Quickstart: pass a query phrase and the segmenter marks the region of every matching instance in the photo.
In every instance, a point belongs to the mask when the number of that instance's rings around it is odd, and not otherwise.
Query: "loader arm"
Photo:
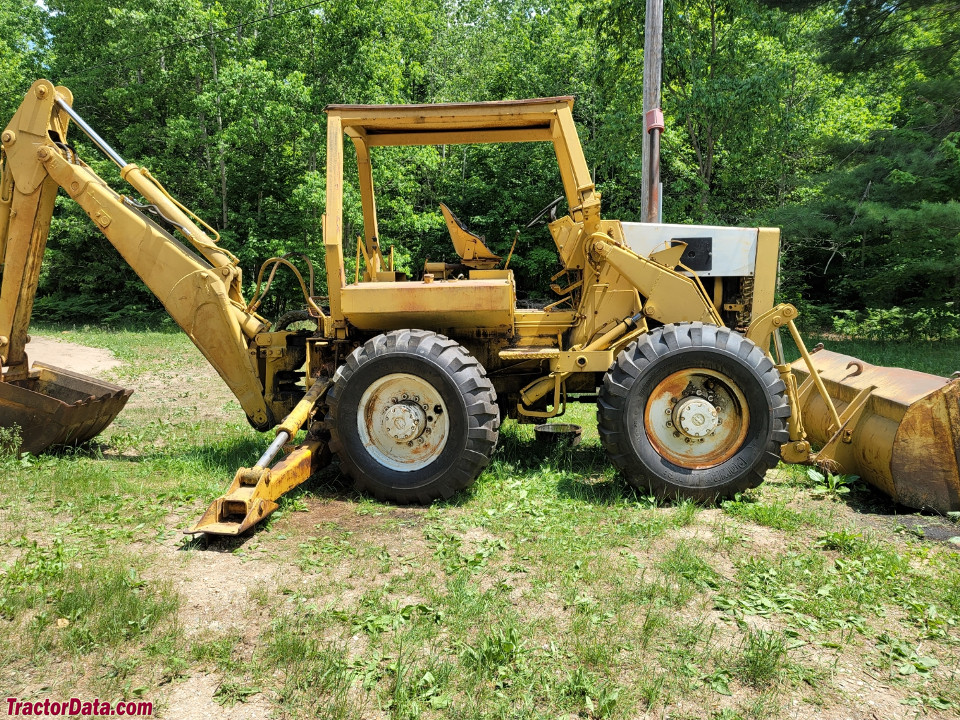
[[[33,85],[2,136],[4,158],[0,186],[0,252],[4,262],[0,299],[0,358],[5,382],[28,378],[31,372],[24,348],[58,186],[84,209],[94,223],[159,300],[233,391],[254,427],[263,431],[275,423],[257,372],[253,338],[267,327],[260,317],[246,310],[240,291],[241,273],[235,258],[216,244],[146,170],[125,162],[72,111],[70,91],[40,79]],[[148,201],[146,207],[113,190],[79,158],[65,142],[70,119],[74,120],[121,169],[121,175]],[[196,253],[142,212],[149,205],[195,248]]]

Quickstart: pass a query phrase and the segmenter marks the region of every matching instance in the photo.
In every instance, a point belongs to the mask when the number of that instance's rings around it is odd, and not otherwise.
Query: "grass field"
[[[0,509],[0,687],[12,698],[148,699],[160,717],[481,718],[943,718],[960,716],[960,547],[950,542],[960,525],[896,507],[868,488],[812,480],[804,468],[780,466],[759,489],[718,506],[660,504],[624,485],[603,459],[591,406],[574,410],[572,421],[584,425],[584,442],[574,450],[537,447],[529,427],[506,422],[495,459],[472,490],[429,508],[392,506],[353,494],[333,466],[283,503],[267,525],[241,540],[192,540],[182,534],[225,487],[238,466],[252,464],[268,439],[249,429],[236,402],[183,334],[50,329],[39,334],[112,350],[125,363],[107,376],[137,390],[123,414],[97,442],[72,452],[4,462]],[[952,373],[960,345],[858,348],[852,351],[866,360]]]

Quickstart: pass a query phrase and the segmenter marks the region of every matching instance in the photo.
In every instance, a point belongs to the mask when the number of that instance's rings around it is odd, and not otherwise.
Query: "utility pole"
[[[660,181],[659,164],[660,146],[659,137],[664,127],[661,106],[662,43],[663,0],[646,0],[644,44],[643,97],[644,132],[642,147],[642,165],[641,204],[644,222],[661,222],[660,204]]]

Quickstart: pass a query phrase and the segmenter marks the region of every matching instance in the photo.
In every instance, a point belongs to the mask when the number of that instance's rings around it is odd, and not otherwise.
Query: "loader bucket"
[[[22,440],[21,451],[37,454],[54,445],[79,444],[96,436],[107,427],[123,408],[133,391],[113,384],[49,365],[34,363],[32,377],[0,383],[0,427],[19,426]]]
[[[874,366],[845,355],[822,350],[811,355],[814,367],[819,373],[839,415],[841,427],[835,428],[827,405],[809,382],[802,382],[800,389],[800,407],[804,428],[812,441],[822,445],[816,461],[835,472],[858,475],[903,505],[945,513],[960,510],[960,381],[904,369]],[[792,369],[799,381],[807,380],[809,373],[802,359],[793,363]]]

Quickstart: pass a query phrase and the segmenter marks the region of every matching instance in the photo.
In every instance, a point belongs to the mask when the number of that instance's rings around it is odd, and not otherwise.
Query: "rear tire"
[[[663,498],[683,497],[707,502],[760,485],[767,470],[777,465],[780,445],[790,439],[785,426],[790,411],[784,395],[785,387],[771,360],[754,343],[732,330],[702,323],[680,323],[657,328],[625,348],[605,376],[598,403],[598,424],[601,441],[611,461],[633,486]]]
[[[500,418],[495,391],[481,364],[455,341],[430,331],[401,330],[379,335],[355,350],[338,370],[327,400],[332,450],[338,454],[343,471],[353,479],[357,488],[381,499],[401,503],[419,502],[425,504],[471,486],[489,462],[498,440]]]

